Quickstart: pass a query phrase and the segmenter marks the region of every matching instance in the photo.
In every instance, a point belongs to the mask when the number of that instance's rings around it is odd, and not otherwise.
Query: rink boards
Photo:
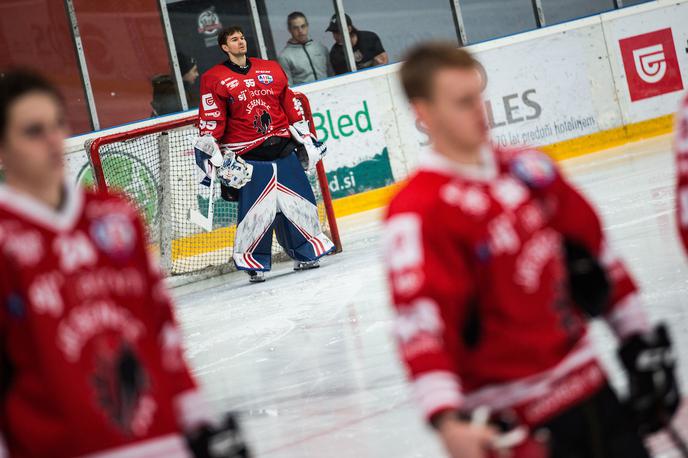
[[[688,42],[688,30],[680,25],[688,23],[688,0],[672,2],[653,2],[470,46],[484,67],[486,76],[486,108],[495,142],[511,146],[526,144],[542,146],[558,160],[672,131],[672,115],[688,82],[688,61],[684,44]],[[297,87],[310,97],[318,136],[327,142],[329,152],[324,161],[338,217],[383,205],[394,189],[393,185],[406,177],[418,161],[419,152],[428,147],[427,137],[414,119],[401,91],[397,75],[401,64],[393,64]],[[122,128],[114,128],[106,131],[72,138],[69,142],[68,164],[75,177],[88,168],[83,146],[85,139],[114,132]],[[140,122],[136,126],[160,122],[159,118]],[[161,118],[167,120],[190,114],[186,112]]]

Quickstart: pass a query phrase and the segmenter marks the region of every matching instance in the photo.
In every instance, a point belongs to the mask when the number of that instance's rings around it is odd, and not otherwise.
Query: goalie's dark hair
[[[10,111],[12,104],[25,95],[35,92],[44,93],[54,98],[60,106],[64,106],[64,99],[61,93],[54,84],[44,77],[34,71],[23,69],[16,69],[0,74],[0,141],[4,140],[9,121]]]
[[[243,29],[238,25],[233,25],[225,28],[221,30],[218,36],[218,45],[223,54],[226,54],[224,50],[222,49],[222,45],[226,45],[228,37],[236,33],[240,33],[244,35]]]
[[[434,78],[438,71],[446,69],[483,70],[476,59],[466,50],[459,48],[453,43],[445,42],[429,42],[417,46],[408,53],[400,71],[400,77],[402,85],[408,99],[430,99],[432,95],[432,86]]]

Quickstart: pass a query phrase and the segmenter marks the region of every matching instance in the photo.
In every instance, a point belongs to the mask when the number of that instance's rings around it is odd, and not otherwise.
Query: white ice
[[[339,219],[345,252],[325,259],[320,270],[292,273],[290,264],[279,265],[264,284],[248,284],[246,274],[235,273],[175,289],[179,318],[185,334],[188,358],[216,411],[238,411],[253,450],[258,457],[443,457],[442,450],[433,433],[423,423],[413,403],[390,334],[391,316],[378,246],[380,233],[379,210]],[[565,162],[564,167],[570,178],[582,188],[600,210],[614,246],[625,259],[642,287],[644,301],[653,321],[668,320],[682,361],[680,371],[683,380],[688,381],[688,262],[678,242],[674,221],[674,166],[668,135]],[[616,386],[623,391],[623,380],[614,359],[615,343],[602,324],[593,327],[600,353]],[[661,434],[652,442],[657,456],[677,456],[667,439]],[[688,439],[688,427],[681,429]],[[688,426],[688,419],[677,423]]]

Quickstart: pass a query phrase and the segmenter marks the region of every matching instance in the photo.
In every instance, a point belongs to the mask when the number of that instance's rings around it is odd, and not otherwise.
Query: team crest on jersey
[[[95,369],[91,380],[98,404],[112,423],[128,436],[145,434],[149,430],[155,409],[155,402],[147,393],[150,387],[150,381],[142,362],[132,346],[124,340],[110,339],[102,336],[93,343],[97,346],[97,356]]]
[[[136,242],[136,234],[133,226],[131,222],[126,216],[119,214],[106,215],[96,220],[91,224],[90,232],[96,246],[110,257],[116,260],[127,260],[132,253]]]
[[[554,180],[556,176],[556,172],[552,163],[551,159],[542,153],[535,151],[530,151],[517,155],[511,162],[511,170],[514,175],[523,182],[532,188],[539,189],[550,185]]]
[[[273,82],[273,78],[272,75],[268,74],[260,74],[255,78],[257,78],[259,82],[265,85],[269,85]]]
[[[270,130],[272,120],[270,114],[264,109],[261,114],[254,116],[254,126],[256,129],[257,133],[263,134],[263,135],[267,134]]]

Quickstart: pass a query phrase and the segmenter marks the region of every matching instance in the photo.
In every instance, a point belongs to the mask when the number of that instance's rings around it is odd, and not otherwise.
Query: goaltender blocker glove
[[[188,446],[195,458],[249,458],[250,454],[238,424],[232,414],[227,414],[224,418],[221,425],[217,426],[212,426],[204,425],[186,436]]]
[[[680,401],[680,394],[675,375],[675,357],[666,326],[662,324],[646,334],[636,334],[627,339],[622,345],[619,351],[619,356],[628,374],[629,380],[629,396],[626,402],[642,435],[654,433],[667,426],[678,409]]]
[[[210,186],[210,181],[211,165],[216,168],[222,166],[223,162],[223,157],[220,149],[214,137],[210,135],[204,135],[192,139],[195,158],[199,173],[199,179],[200,183],[206,186]]]
[[[237,189],[241,188],[251,181],[253,166],[240,157],[232,153],[228,153],[221,167],[219,168],[217,177],[224,186],[231,187]]]
[[[289,130],[292,136],[303,148],[297,148],[297,155],[305,171],[311,171],[327,152],[327,146],[316,138],[310,131],[308,121],[299,121],[289,126]]]

